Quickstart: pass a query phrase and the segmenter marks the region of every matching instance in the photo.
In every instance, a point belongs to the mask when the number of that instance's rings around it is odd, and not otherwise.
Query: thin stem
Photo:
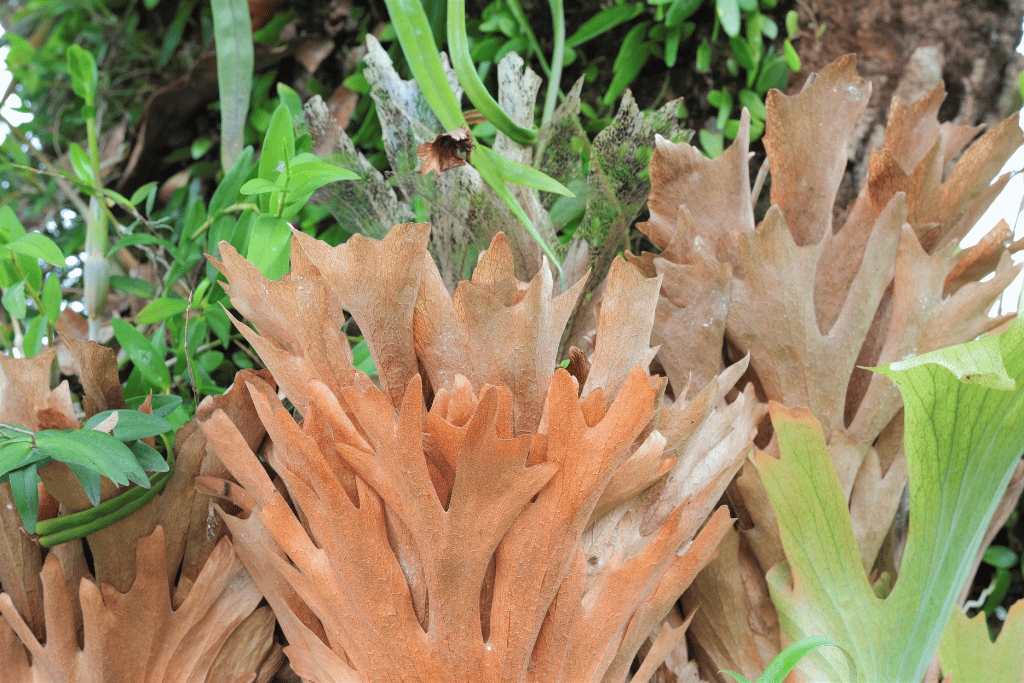
[[[551,70],[545,58],[540,45],[524,12],[518,0],[507,0],[507,3],[520,28],[526,36],[533,52],[536,54],[543,73],[550,78],[551,74]]]
[[[551,121],[557,102],[564,58],[565,38],[565,32],[564,9],[562,0],[548,0],[551,9],[554,40],[552,58],[552,63],[541,122],[542,126]]]
[[[465,0],[449,0],[447,21],[448,33],[448,44],[452,65],[470,101],[497,129],[519,144],[531,146],[537,142],[537,129],[522,127],[515,123],[493,98],[480,79],[469,50],[465,19]]]

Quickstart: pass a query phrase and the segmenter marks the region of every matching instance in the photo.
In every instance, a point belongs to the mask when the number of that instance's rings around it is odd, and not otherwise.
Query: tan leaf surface
[[[51,348],[29,358],[14,358],[0,353],[0,422],[19,425],[32,431],[48,428],[55,423],[69,422],[77,426],[67,385],[50,390],[50,373],[56,350]],[[47,415],[48,410],[54,413]]]
[[[540,421],[546,389],[557,363],[558,346],[567,321],[586,281],[578,281],[568,292],[552,297],[553,281],[549,269],[543,269],[527,284],[515,279],[511,244],[499,233],[492,241],[489,249],[482,254],[471,280],[461,282],[452,297],[448,294],[432,261],[427,260],[413,318],[416,353],[433,390],[453,389],[456,375],[464,375],[477,390],[485,384],[508,387],[512,392],[517,434],[535,431]]]
[[[756,233],[742,235],[736,257],[738,274],[733,284],[733,296],[727,322],[727,335],[751,354],[751,364],[761,381],[768,399],[791,405],[809,405],[827,433],[843,425],[847,381],[855,366],[861,345],[890,278],[889,270],[876,265],[893,261],[906,210],[899,194],[881,215],[872,232],[862,264],[852,283],[838,318],[830,330],[820,331],[814,303],[814,280],[822,252],[822,245],[798,246],[791,235],[786,220],[776,206],[771,208]]]
[[[581,393],[584,398],[599,386],[608,400],[614,399],[632,369],[638,366],[646,370],[658,349],[648,348],[662,277],[647,278],[623,259],[617,257],[610,267],[599,311],[597,340],[586,382]]]
[[[426,225],[397,225],[385,240],[354,239],[333,250],[296,233],[292,249],[305,259],[285,282],[305,278],[325,291],[315,296],[352,312],[380,370],[380,388],[359,372],[335,383],[306,349],[323,343],[322,322],[297,317],[288,331],[279,322],[254,320],[262,347],[285,360],[269,366],[303,416],[299,424],[261,378],[246,382],[253,405],[272,442],[262,463],[232,417],[217,409],[203,419],[201,430],[235,481],[214,474],[198,478],[199,489],[232,503],[219,511],[241,555],[269,601],[290,644],[286,651],[297,674],[311,681],[472,681],[541,683],[624,680],[636,655],[700,568],[708,562],[731,521],[723,508],[704,524],[747,449],[761,410],[750,389],[731,405],[722,401],[745,369],[746,360],[726,370],[691,401],[664,407],[664,381],[647,373],[660,278],[648,278],[623,261],[616,261],[604,292],[593,359],[576,356],[573,374],[557,368],[559,340],[585,281],[557,297],[547,268],[528,283],[517,281],[511,244],[498,234],[468,280],[450,296],[426,250]],[[584,537],[597,514],[637,500],[651,502],[627,527],[621,549],[595,571],[589,564]],[[231,292],[253,311],[260,293],[274,288],[226,255],[223,270],[247,285],[230,284]],[[648,500],[646,489],[660,478],[671,482]],[[661,648],[646,669],[654,670],[666,653]]]
[[[205,680],[209,669],[231,632],[253,611],[262,597],[226,540],[221,543],[183,601],[172,606],[166,577],[163,534],[159,529],[138,543],[138,579],[128,593],[119,593],[106,583],[102,589],[90,581],[82,580],[77,601],[66,582],[57,557],[49,556],[42,571],[46,594],[45,605],[47,625],[45,643],[36,640],[6,594],[0,594],[0,612],[32,656],[32,677],[22,680],[80,681],[144,681],[148,683]],[[84,623],[83,650],[72,613],[80,599]]]
[[[5,482],[0,485],[0,589],[9,596],[14,607],[23,615],[30,629],[36,637],[44,637],[43,589],[38,576],[42,566],[42,550],[25,532],[20,516],[14,504],[9,483]]]
[[[87,419],[100,412],[126,408],[118,370],[116,351],[93,341],[80,340],[69,326],[66,320],[62,319],[55,325],[61,341],[68,349],[76,361],[76,372],[83,389],[82,404]]]
[[[739,532],[729,529],[719,547],[719,554],[697,577],[682,599],[687,611],[697,610],[689,629],[699,647],[697,654],[704,675],[712,680],[728,680],[717,675],[719,669],[732,669],[753,680],[760,675],[781,648],[778,618],[770,600],[763,573],[746,546]]]
[[[305,412],[305,383],[314,377],[337,389],[350,383],[353,370],[351,351],[342,329],[344,318],[341,303],[324,284],[325,278],[299,245],[299,239],[293,237],[291,253],[293,271],[275,282],[268,280],[250,263],[244,259],[227,243],[220,243],[221,262],[212,262],[231,282],[226,288],[236,309],[257,327],[258,334],[246,325],[235,323],[239,330],[253,346],[290,399],[301,412]]]
[[[412,341],[413,313],[425,261],[430,261],[425,252],[430,230],[428,224],[410,224],[395,226],[383,240],[373,240],[357,235],[337,247],[331,247],[302,233],[295,232],[293,238],[293,252],[302,251],[309,263],[323,273],[328,283],[329,301],[336,302],[348,310],[365,337],[379,375],[381,385],[395,406],[400,405],[402,394],[410,379],[419,372]],[[337,357],[339,349],[331,344],[324,352]],[[343,343],[343,354],[349,354],[347,343]],[[340,388],[338,384],[324,382],[333,388]],[[283,384],[275,372],[275,379]]]
[[[871,94],[871,84],[857,76],[855,57],[847,55],[830,64],[812,79],[798,95],[788,96],[774,89],[766,97],[767,118],[765,124],[764,144],[769,158],[772,176],[771,203],[782,210],[796,245],[816,244],[830,231],[835,197],[847,164],[847,144],[854,127],[867,105]]]
[[[651,190],[648,200],[649,220],[636,225],[659,247],[666,249],[673,240],[680,206],[685,204],[692,216],[692,223],[698,226],[701,234],[712,245],[711,253],[721,256],[723,251],[728,251],[733,241],[732,231],[753,232],[754,218],[749,197],[751,192],[747,159],[747,148],[749,140],[749,113],[741,116],[739,132],[733,144],[717,159],[707,159],[699,149],[686,143],[673,143],[657,135],[649,170]]]

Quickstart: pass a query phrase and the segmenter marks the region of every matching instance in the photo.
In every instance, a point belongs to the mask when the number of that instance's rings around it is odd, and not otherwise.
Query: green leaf
[[[514,141],[524,145],[534,145],[537,140],[537,129],[519,126],[493,98],[481,80],[471,57],[466,29],[465,0],[448,0],[447,13],[447,29],[448,51],[452,66],[458,77],[468,99],[479,112],[495,127]]]
[[[230,321],[224,310],[218,303],[207,308],[205,312],[205,317],[210,328],[225,348],[229,346],[232,327]]]
[[[983,555],[983,561],[991,566],[1002,569],[1011,569],[1017,562],[1018,557],[1016,553],[1009,548],[999,545],[992,545],[986,549]]]
[[[783,45],[786,63],[792,72],[798,72],[801,68],[801,61],[789,38],[788,38],[783,41]]]
[[[193,160],[197,160],[203,157],[209,150],[212,145],[212,140],[207,137],[205,138],[197,138],[193,140],[189,150],[190,155]]]
[[[1011,580],[1011,576],[1009,571],[1002,568],[996,570],[995,576],[990,584],[991,591],[986,598],[981,609],[987,615],[991,615],[1000,606],[1008,591]]]
[[[754,92],[747,89],[741,89],[738,94],[739,103],[750,112],[751,119],[764,121],[766,117],[766,107],[763,99]]]
[[[129,357],[145,378],[155,386],[164,391],[170,387],[171,380],[169,371],[165,363],[163,354],[157,354],[152,343],[134,327],[123,320],[115,318],[111,322],[116,338]]]
[[[155,180],[145,184],[134,191],[129,201],[132,206],[136,206],[140,203],[148,198],[151,194],[156,192],[158,188],[158,184]]]
[[[730,47],[733,55],[740,66],[748,71],[752,71],[756,69],[758,64],[753,51],[750,45],[744,37],[740,36],[730,38]]]
[[[27,313],[26,300],[24,290],[25,283],[23,279],[5,290],[2,297],[2,304],[12,317],[19,320],[23,320]]]
[[[110,285],[119,291],[145,299],[149,299],[155,296],[155,289],[151,283],[143,279],[112,275],[110,278]]]
[[[240,189],[240,194],[247,195],[260,194],[270,192],[281,192],[283,188],[272,181],[262,178],[254,178],[245,182]]]
[[[697,48],[695,66],[696,70],[701,73],[705,73],[710,69],[711,51],[711,46],[705,38]]]
[[[732,676],[738,683],[750,683],[749,679],[745,677],[737,672],[729,670],[723,670],[719,672]]]
[[[143,470],[150,472],[164,472],[169,471],[169,463],[162,457],[158,451],[142,441],[136,441],[129,446]]]
[[[179,315],[185,312],[188,306],[188,302],[182,299],[162,297],[147,304],[138,314],[135,318],[135,324],[150,324],[164,320],[173,316]]]
[[[721,23],[723,29],[729,37],[734,37],[738,35],[740,31],[740,10],[737,0],[715,0],[716,8],[716,13]]]
[[[166,417],[182,404],[182,397],[172,394],[166,395],[153,395],[151,399],[152,415],[159,417]],[[149,396],[137,396],[126,400],[126,404],[129,409],[138,410]]]
[[[811,635],[803,638],[785,648],[769,665],[758,679],[758,683],[781,682],[785,679],[801,659],[814,650],[822,647],[829,646],[838,648],[845,653],[850,667],[848,676],[845,680],[856,681],[856,665],[853,659],[834,641],[828,637]]]
[[[710,158],[716,158],[722,154],[724,150],[724,142],[722,133],[716,133],[702,128],[698,133],[698,135],[701,145],[706,155]]]
[[[621,24],[629,21],[640,15],[644,10],[643,4],[637,3],[618,5],[602,10],[581,25],[565,42],[565,48],[575,47],[592,39],[612,29]]]
[[[90,160],[88,155],[78,143],[72,142],[69,147],[69,154],[76,176],[84,183],[89,186],[94,185],[94,176]]]
[[[148,479],[129,448],[123,443],[111,435],[93,430],[44,430],[35,434],[36,447],[39,453],[58,461],[83,467],[103,475],[119,485],[127,485],[130,481],[148,486]]]
[[[102,485],[101,475],[92,468],[75,463],[64,463],[67,465],[81,485],[92,505],[95,506],[99,504],[100,500]]]
[[[121,237],[108,251],[106,255],[108,258],[121,249],[131,246],[144,245],[158,243],[163,243],[173,250],[173,244],[167,241],[147,233],[133,233]]]
[[[665,15],[665,25],[671,28],[679,25],[693,14],[702,4],[703,0],[673,0]]]
[[[29,463],[38,461],[45,458],[33,450],[31,440],[26,436],[24,440],[8,440],[0,445],[0,475],[5,477],[8,473],[23,467]]]
[[[353,364],[356,369],[371,377],[376,376],[377,372],[367,345],[365,339],[361,339],[352,349],[353,357]]]
[[[683,30],[683,24],[667,29],[665,38],[663,59],[666,65],[670,68],[675,66],[678,55],[678,49],[682,38]]]
[[[54,325],[59,317],[61,309],[62,301],[61,281],[58,275],[51,272],[45,281],[41,295],[41,299],[43,311],[46,315],[49,324]]]
[[[22,468],[11,472],[8,477],[11,487],[12,497],[26,530],[30,533],[34,533],[38,517],[39,500],[38,485],[41,481],[38,475],[37,463],[32,463]]]
[[[43,338],[46,336],[47,327],[46,322],[48,318],[44,315],[38,315],[31,318],[25,328],[23,339],[23,347],[26,357],[34,357],[41,351]]]
[[[180,44],[185,27],[191,15],[197,0],[181,0],[177,5],[174,17],[166,30],[165,35],[157,61],[157,66],[163,68],[168,64],[176,49]],[[154,9],[159,0],[143,0],[148,9]]]
[[[246,256],[266,278],[273,280],[277,280],[289,270],[289,265],[291,230],[287,221],[268,214],[260,214],[253,220],[248,249]]]
[[[198,357],[198,364],[204,368],[208,373],[212,373],[224,361],[224,355],[221,351],[211,350],[205,352]]]
[[[352,171],[324,161],[307,154],[296,156],[285,187],[298,195],[310,193],[332,182],[358,179],[359,175]],[[305,160],[306,157],[313,157],[309,160]]]
[[[72,86],[76,94],[85,101],[87,106],[94,106],[98,83],[98,72],[95,60],[91,54],[77,44],[72,44],[67,50],[67,67],[72,79]]]
[[[1018,600],[1009,610],[996,641],[992,643],[985,613],[980,612],[970,620],[960,609],[954,609],[950,619],[943,632],[937,652],[943,673],[955,672],[953,679],[958,683],[992,683],[998,681],[1016,681],[1024,670],[1024,648],[1020,647],[1024,639],[1024,601]]]
[[[461,107],[450,86],[427,18],[420,0],[385,0],[391,17],[399,19],[393,25],[409,66],[428,104],[445,129],[450,131],[465,126],[465,121]]]
[[[754,89],[756,93],[763,95],[773,88],[780,89],[784,89],[789,79],[790,71],[785,59],[777,56],[766,58],[758,75]]]
[[[38,232],[29,232],[5,246],[10,250],[46,262],[52,265],[62,267],[66,265],[65,258],[60,249],[52,239]]]
[[[283,104],[285,104],[293,118],[302,118],[303,114],[303,108],[301,99],[298,93],[292,88],[282,82],[278,82],[276,85],[277,94]]]
[[[637,77],[650,55],[650,45],[646,40],[646,31],[651,22],[642,22],[632,28],[624,39],[613,65],[613,78],[601,102],[606,106],[614,102],[627,86]]]
[[[758,454],[756,464],[777,516],[787,561],[769,572],[767,579],[786,637],[795,640],[805,635],[826,632],[856,661],[859,682],[921,680],[976,556],[989,523],[1024,450],[1024,320],[1019,318],[1003,333],[876,369],[893,380],[904,398],[904,443],[909,477],[910,529],[898,580],[885,601],[877,599],[863,569],[845,498],[819,426],[805,409],[772,408],[772,421],[779,439],[781,460]],[[817,652],[799,665],[806,679],[842,680],[840,660]]]
[[[252,29],[247,0],[211,0],[217,57],[217,69],[219,96],[221,111],[221,167],[226,172],[232,168],[242,151],[244,126],[248,115],[252,85],[254,60]]]
[[[791,39],[799,32],[799,13],[795,10],[789,10],[786,15],[785,20],[785,24],[787,32],[787,37]]]
[[[218,214],[236,201],[241,187],[252,168],[252,163],[254,152],[252,146],[247,146],[242,151],[231,168],[225,175],[210,199],[209,206],[209,215],[214,216]]]
[[[26,234],[25,229],[9,204],[0,206],[0,243],[5,245],[13,241]]]
[[[510,160],[500,155],[484,145],[477,145],[472,154],[487,156],[498,171],[502,180],[515,184],[569,197],[575,196],[571,191],[559,182],[538,170]]]
[[[118,413],[118,420],[113,429],[113,436],[121,442],[127,442],[159,435],[173,430],[175,426],[162,417],[143,413],[136,410],[121,409],[100,412],[88,419],[82,426],[83,430],[93,429],[113,414]]]
[[[281,102],[272,115],[264,140],[258,167],[258,178],[268,181],[276,181],[280,174],[285,171],[286,162],[290,162],[294,154],[294,130],[290,113],[286,105]]]

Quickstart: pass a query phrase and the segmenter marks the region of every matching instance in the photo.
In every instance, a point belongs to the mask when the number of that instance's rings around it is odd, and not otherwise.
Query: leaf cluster
[[[99,413],[86,420],[78,430],[48,429],[33,433],[16,425],[0,424],[0,483],[10,481],[13,498],[26,529],[31,533],[38,531],[42,537],[68,530],[82,521],[76,517],[70,525],[66,517],[41,526],[37,525],[39,502],[38,486],[40,482],[38,471],[52,461],[64,463],[75,475],[93,506],[100,506],[101,477],[106,477],[119,486],[135,484],[145,490],[165,482],[166,478],[149,477],[146,472],[166,473],[171,467],[158,451],[143,440],[173,431],[175,425],[164,418],[182,402],[175,397],[164,397],[154,404],[152,415],[135,410],[110,410]],[[103,514],[117,512],[115,508],[97,511]]]

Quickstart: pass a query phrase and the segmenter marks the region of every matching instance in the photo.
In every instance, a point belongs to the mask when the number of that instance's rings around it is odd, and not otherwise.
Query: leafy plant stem
[[[425,99],[446,130],[454,130],[466,124],[460,105],[449,84],[425,13],[419,0],[385,0],[404,54]]]
[[[563,292],[566,286],[563,269],[560,262],[551,248],[540,235],[530,219],[510,191],[501,176],[500,171],[496,162],[501,158],[497,154],[485,147],[481,147],[473,157],[473,165],[484,179],[505,202],[510,209],[525,225],[529,233],[540,247],[542,251],[553,264],[559,277],[559,282]]]
[[[200,227],[195,230],[191,237],[194,240],[204,233],[213,223],[216,219],[225,214],[235,212],[243,212],[247,210],[252,210],[259,213],[259,207],[254,203],[243,203],[233,204],[224,208],[219,214],[209,216]]]
[[[0,122],[4,123],[8,129],[18,140],[46,169],[56,169],[54,162],[43,152],[35,147],[16,124],[12,123],[0,109]],[[55,178],[58,186],[73,205],[81,216],[85,216],[88,211],[88,207],[74,187],[62,174],[51,171],[48,175]],[[21,168],[38,173],[39,169],[14,165]]]
[[[169,470],[149,476],[150,485],[149,489],[136,485],[121,494],[87,510],[52,519],[39,521],[36,526],[36,532],[40,534],[39,543],[44,547],[52,547],[77,538],[81,538],[107,527],[135,512],[152,499],[162,490],[175,471],[175,459],[171,449],[168,459]]]
[[[473,104],[495,127],[517,143],[525,145],[534,145],[537,140],[537,130],[518,126],[492,97],[480,79],[469,50],[465,19],[465,0],[449,0],[447,21],[448,35],[448,45],[453,67],[468,97]],[[553,64],[553,68],[557,68],[557,64]]]

